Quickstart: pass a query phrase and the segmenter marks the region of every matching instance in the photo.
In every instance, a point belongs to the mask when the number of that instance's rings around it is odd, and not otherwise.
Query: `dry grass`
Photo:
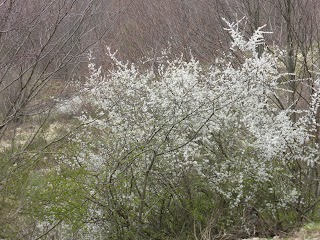
[[[320,223],[311,223],[306,225],[299,230],[293,232],[289,234],[285,237],[281,237],[277,236],[272,238],[251,238],[246,240],[269,240],[273,239],[282,240],[320,240]]]

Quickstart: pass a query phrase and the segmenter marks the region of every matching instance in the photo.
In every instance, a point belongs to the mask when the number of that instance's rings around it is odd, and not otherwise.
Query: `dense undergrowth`
[[[68,130],[62,128],[59,136],[47,139],[44,133],[37,143],[19,156],[16,152],[2,151],[2,161],[6,162],[6,156],[15,156],[15,165],[3,172],[12,173],[21,170],[20,177],[6,185],[7,191],[13,191],[2,200],[1,206],[17,210],[20,226],[9,222],[3,225],[2,238],[59,239],[237,239],[255,236],[274,236],[292,229],[307,221],[319,219],[319,204],[318,129],[319,85],[307,86],[310,91],[310,104],[299,110],[293,110],[286,100],[290,91],[282,80],[283,75],[279,70],[277,56],[266,51],[261,55],[256,51],[259,46],[264,44],[262,28],[258,29],[248,41],[242,36],[237,24],[228,24],[228,30],[233,38],[230,53],[210,67],[204,67],[194,58],[187,62],[179,58],[169,61],[165,55],[158,59],[159,65],[157,71],[118,61],[114,54],[109,53],[114,62],[114,70],[107,74],[96,68],[91,57],[89,66],[90,76],[79,92],[79,96],[87,107],[78,117],[69,119]],[[232,56],[235,51],[242,54],[241,60],[233,61]]]

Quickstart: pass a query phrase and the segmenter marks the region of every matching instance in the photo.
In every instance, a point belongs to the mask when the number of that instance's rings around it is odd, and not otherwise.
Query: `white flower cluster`
[[[263,34],[260,27],[248,41],[240,34],[237,24],[228,24],[228,30],[234,40],[231,45],[232,49],[238,48],[245,53],[244,61],[235,65],[226,59],[218,59],[215,65],[205,69],[194,57],[188,63],[181,58],[161,63],[156,76],[153,70],[141,70],[133,64],[125,64],[115,59],[115,70],[104,77],[100,68],[96,69],[93,63],[89,63],[90,76],[82,93],[88,101],[94,106],[95,112],[86,114],[80,119],[91,122],[87,131],[92,130],[90,144],[96,144],[96,147],[82,148],[87,154],[80,154],[82,163],[93,166],[94,170],[106,174],[109,182],[121,176],[127,176],[124,171],[131,169],[136,179],[145,179],[149,168],[155,176],[171,176],[162,181],[174,181],[187,172],[196,173],[218,193],[231,200],[234,208],[243,201],[248,201],[258,194],[261,184],[272,181],[274,171],[282,171],[280,166],[286,166],[286,162],[298,160],[312,162],[317,151],[315,147],[308,145],[313,138],[314,130],[318,123],[315,120],[315,114],[319,105],[319,91],[315,90],[311,107],[296,123],[290,120],[291,109],[278,109],[272,100],[282,91],[286,92],[282,85],[277,67],[277,59],[267,51],[258,56],[257,47],[264,43]],[[298,190],[292,189],[287,197],[283,198],[281,204],[294,204],[299,194]],[[137,180],[137,187],[143,189],[143,181]],[[128,196],[132,196],[132,191],[128,191]],[[92,151],[91,155],[86,151]],[[150,185],[148,190],[152,191]]]

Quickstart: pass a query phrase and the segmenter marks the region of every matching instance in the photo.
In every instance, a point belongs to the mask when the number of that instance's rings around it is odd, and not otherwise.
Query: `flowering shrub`
[[[106,75],[91,62],[89,66],[90,76],[81,93],[94,110],[83,114],[80,119],[86,126],[85,130],[76,134],[72,140],[77,154],[65,154],[64,159],[75,168],[84,168],[95,177],[89,195],[89,216],[87,221],[98,226],[100,233],[108,234],[110,239],[151,238],[186,238],[195,235],[202,237],[225,234],[235,235],[239,238],[257,234],[269,235],[280,229],[284,230],[311,214],[318,200],[317,157],[319,153],[315,135],[319,126],[316,118],[319,105],[319,91],[317,83],[313,91],[310,108],[299,112],[300,118],[294,123],[290,118],[292,108],[279,107],[277,103],[288,91],[280,80],[276,57],[266,51],[260,55],[256,52],[257,47],[264,43],[262,27],[258,29],[249,40],[245,39],[238,29],[238,23],[228,24],[228,30],[233,38],[230,53],[225,59],[217,59],[213,66],[205,68],[194,58],[187,62],[179,58],[168,62],[164,56],[160,62],[156,74],[152,69],[142,70],[133,64],[124,63],[116,59],[115,54],[111,54],[115,69]],[[230,59],[233,51],[241,51],[242,62],[235,64]]]

